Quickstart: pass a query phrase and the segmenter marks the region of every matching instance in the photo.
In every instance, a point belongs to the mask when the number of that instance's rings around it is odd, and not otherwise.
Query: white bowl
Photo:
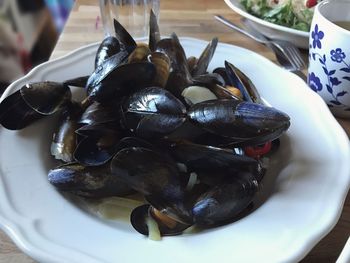
[[[40,262],[82,262],[86,263],[109,262],[133,263],[137,262],[152,263],[160,262],[175,263],[199,262],[203,263],[216,262],[224,263],[235,262],[299,262],[333,227],[339,218],[350,183],[350,151],[348,138],[321,98],[307,87],[299,77],[284,70],[262,56],[240,47],[219,43],[209,68],[210,71],[224,64],[224,59],[232,62],[246,74],[256,85],[262,97],[271,105],[287,113],[291,118],[291,126],[285,135],[281,137],[281,146],[270,160],[270,166],[265,178],[273,182],[273,187],[266,201],[255,211],[236,222],[216,228],[196,233],[164,238],[159,242],[148,240],[133,229],[129,222],[119,221],[113,222],[101,219],[79,208],[77,204],[65,198],[50,185],[47,179],[48,170],[55,166],[49,152],[55,122],[51,119],[45,119],[20,131],[10,131],[0,127],[0,226],[24,252]],[[94,59],[98,44],[93,44],[79,49],[62,58],[44,63],[33,70],[26,76],[12,84],[5,92],[2,99],[28,82],[48,80],[59,81],[92,73]],[[187,38],[179,38],[188,56],[198,56],[205,47],[208,42]]]
[[[259,18],[248,13],[245,9],[240,3],[240,0],[224,0],[227,5],[234,11],[246,18],[252,21],[254,27],[262,33],[270,38],[275,39],[279,39],[288,41],[301,48],[308,49],[309,45],[308,43],[309,39],[309,32],[305,32],[303,31],[290,28],[272,23]]]

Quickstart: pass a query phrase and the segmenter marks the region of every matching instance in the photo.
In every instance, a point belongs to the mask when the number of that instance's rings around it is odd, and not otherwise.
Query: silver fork
[[[289,70],[300,70],[305,69],[306,65],[299,51],[295,46],[290,43],[286,41],[280,40],[272,40],[268,39],[254,28],[252,26],[249,21],[243,18],[242,22],[251,32],[247,31],[235,24],[230,21],[219,15],[213,16],[219,21],[231,28],[236,30],[241,33],[251,38],[260,43],[267,45],[276,52],[276,56],[280,52],[290,61],[291,67]],[[277,53],[276,50],[280,50]]]
[[[280,49],[283,49],[285,54],[287,58],[289,58],[296,69],[301,70],[305,68],[306,68],[306,64],[298,48],[291,43],[287,41],[274,39],[275,40],[270,40],[268,39],[262,34],[257,30],[254,27],[250,21],[245,18],[242,18],[241,21],[255,36],[269,41],[275,45],[275,46],[279,46]]]

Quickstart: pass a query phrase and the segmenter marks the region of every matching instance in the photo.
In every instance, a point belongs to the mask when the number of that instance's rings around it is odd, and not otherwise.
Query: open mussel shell
[[[277,130],[287,130],[290,124],[290,119],[288,115],[274,108],[255,103],[235,100],[229,100],[224,99],[218,100],[207,101],[193,105],[188,111],[189,120],[194,124],[210,132],[223,136],[243,140],[248,140],[254,137],[267,135]]]
[[[109,36],[105,38],[104,39],[101,43],[96,53],[95,60],[95,68],[98,68],[105,60],[114,55],[120,52],[120,46],[119,42],[117,38],[113,36]]]
[[[136,47],[137,45],[134,39],[133,38],[123,26],[115,19],[113,19],[114,24],[114,28],[116,35],[116,37],[121,45],[121,49],[125,49],[128,53],[129,54],[131,54]]]
[[[184,201],[185,192],[180,182],[180,175],[176,163],[170,158],[166,154],[149,149],[138,147],[133,147],[120,150],[113,158],[111,164],[111,168],[112,172],[125,181],[132,188],[145,196],[146,200],[154,207],[160,211],[165,212],[171,217],[176,219],[181,222],[191,222],[192,220],[188,209],[185,208]]]
[[[218,42],[218,38],[214,37],[211,41],[206,47],[199,58],[191,73],[193,77],[201,75],[206,73],[208,66],[215,52]]]
[[[264,104],[256,88],[250,79],[241,71],[232,64],[226,61],[225,62],[226,75],[229,81],[230,82],[225,84],[238,88],[243,96],[243,98],[245,101],[257,103],[262,104]]]
[[[210,100],[221,99],[229,99],[240,100],[238,97],[233,94],[227,89],[219,85],[215,84],[208,84],[205,86],[198,86],[194,85],[188,87],[183,90],[182,95],[184,98],[187,105],[191,106],[198,103]]]
[[[150,28],[149,35],[149,47],[152,52],[156,50],[156,46],[158,42],[159,42],[161,38],[160,36],[160,32],[158,23],[157,18],[153,11],[153,10],[150,11],[150,15],[149,28]]]
[[[59,125],[57,129],[54,133],[53,138],[50,149],[52,154],[55,158],[63,161],[68,163],[74,161],[73,154],[75,150],[77,143],[77,139],[75,131],[81,126],[77,121],[80,116],[82,112],[82,109],[79,103],[73,102],[61,113],[61,116],[59,121]]]
[[[97,166],[102,165],[108,162],[113,156],[116,152],[116,147],[120,138],[121,138],[121,134],[118,130],[114,125],[99,124],[89,125],[84,126],[75,132],[85,137],[81,139],[74,152],[74,159],[80,163],[86,166]]]
[[[134,209],[131,214],[130,219],[131,223],[135,230],[144,235],[149,236],[149,226],[148,228],[150,218],[154,220],[158,227],[161,236],[168,236],[179,235],[191,225],[178,222],[170,218],[166,215],[161,214],[161,213],[148,204],[145,204]]]
[[[64,108],[69,101],[70,103],[71,95],[69,87],[61,83],[45,81],[47,82],[42,82],[27,84],[17,91],[4,99],[0,104],[0,122],[6,129],[15,130],[21,129],[29,125],[35,121],[45,116],[53,114]]]
[[[149,87],[136,92],[126,99],[122,107],[122,115],[123,123],[125,127],[139,136],[144,137],[157,137],[169,134],[184,123],[186,119],[186,111],[185,107],[176,97],[166,90],[156,87]]]
[[[183,90],[192,83],[191,76],[188,66],[187,61],[186,55],[184,50],[175,34],[173,34],[171,38],[166,38],[162,39],[157,43],[156,50],[158,52],[164,53],[170,58],[171,71],[169,75],[167,83],[165,88],[171,92],[177,97],[180,98]]]
[[[103,103],[109,102],[130,94],[134,91],[146,87],[151,86],[153,82],[156,72],[156,68],[152,63],[148,62],[138,62],[140,63],[125,64],[115,68],[111,71],[96,85],[95,81],[90,87],[88,83],[87,91],[91,99],[98,102]]]
[[[48,178],[49,182],[57,188],[58,190],[75,194],[79,196],[93,198],[101,198],[111,196],[123,196],[132,193],[132,191],[130,187],[122,181],[116,175],[111,173],[108,165],[93,167],[88,167],[75,163],[70,163],[58,167],[49,171]]]

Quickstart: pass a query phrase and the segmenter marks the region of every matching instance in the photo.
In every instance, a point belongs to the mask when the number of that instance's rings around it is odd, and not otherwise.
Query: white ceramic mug
[[[309,45],[309,56],[308,83],[309,87],[320,95],[325,101],[334,115],[338,117],[350,117],[350,0],[324,0],[316,6],[310,30]]]
[[[100,0],[100,8],[101,14],[104,30],[106,35],[115,35],[114,30],[113,19],[117,19],[119,23],[121,23],[134,38],[144,37],[148,36],[149,32],[149,19],[151,8],[158,19],[159,14],[160,2],[159,0]]]

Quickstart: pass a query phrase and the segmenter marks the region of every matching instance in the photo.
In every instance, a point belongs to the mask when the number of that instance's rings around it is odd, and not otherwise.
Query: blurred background
[[[35,66],[43,62],[48,60],[67,19],[75,0],[0,0],[0,95],[12,81],[22,76]]]

